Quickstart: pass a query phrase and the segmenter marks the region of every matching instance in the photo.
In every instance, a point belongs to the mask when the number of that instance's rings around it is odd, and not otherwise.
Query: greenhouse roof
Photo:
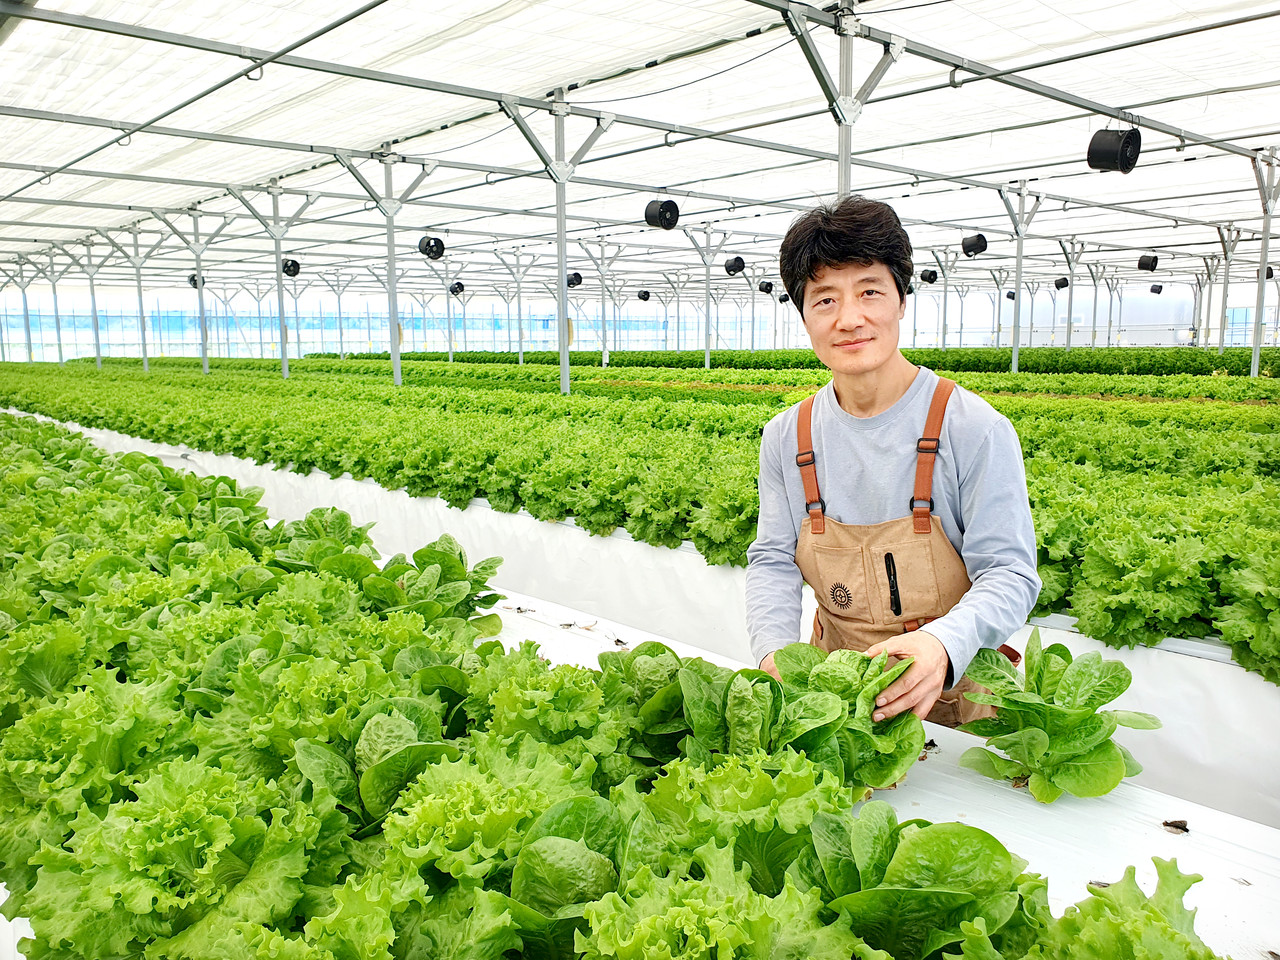
[[[1157,280],[1193,282],[1233,254],[1232,281],[1252,283],[1258,275],[1264,194],[1280,110],[1280,9],[1231,0],[1192,4],[1087,0],[1067,6],[1032,0],[868,0],[847,11],[767,0],[657,0],[613,6],[573,0],[469,0],[425,8],[399,0],[373,0],[359,7],[325,0],[230,0],[217,4],[146,0],[0,0],[0,283],[99,267],[101,282],[182,282],[199,262],[208,283],[274,284],[277,228],[284,257],[299,260],[305,278],[376,287],[386,275],[388,216],[392,213],[401,284],[427,290],[464,274],[475,288],[501,290],[517,274],[543,284],[555,277],[555,176],[565,177],[570,268],[594,277],[604,268],[617,295],[640,284],[662,291],[705,268],[691,237],[723,257],[742,255],[750,277],[775,275],[777,243],[797,211],[836,194],[840,176],[837,112],[847,118],[850,189],[892,203],[908,224],[920,267],[939,265],[959,284],[1008,286],[1014,270],[1017,210],[1036,211],[1024,225],[1027,280],[1042,283],[1075,270],[1082,281],[1135,279],[1139,255],[1158,255]],[[1093,133],[1141,131],[1141,154],[1132,173],[1098,172],[1085,163]],[[644,224],[646,202],[670,198],[680,205],[680,226],[670,233]],[[429,262],[414,247],[424,234],[442,238],[446,257]],[[978,231],[988,250],[972,259],[960,255],[960,240]],[[566,168],[554,165],[556,112],[563,120]]]

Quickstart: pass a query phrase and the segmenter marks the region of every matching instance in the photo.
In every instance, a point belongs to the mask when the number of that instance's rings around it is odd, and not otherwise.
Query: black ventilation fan
[[[1011,301],[1016,299],[1016,295],[1014,291],[1011,290],[1006,292],[1006,299],[1011,300]]]
[[[1162,284],[1152,284],[1149,291],[1153,294],[1160,294],[1162,291]]]
[[[455,296],[459,296],[464,292],[465,288],[464,284],[460,281],[455,281],[448,287],[449,293]]]
[[[779,296],[778,301],[781,303],[786,303],[790,301],[790,296],[786,293],[784,293]]]
[[[1054,288],[1058,290],[1066,289],[1069,285],[1069,280],[1065,277],[1060,277],[1054,280]]]
[[[440,260],[445,251],[444,241],[437,237],[425,236],[418,241],[418,249],[421,254],[431,260]]]
[[[203,278],[198,278],[197,274],[193,273],[189,275],[188,280],[189,285],[194,289],[204,285],[205,282]]]
[[[568,288],[574,288],[582,284],[582,277],[580,273],[575,271],[568,274],[566,280]]]
[[[1270,280],[1274,279],[1274,271],[1272,266],[1268,265],[1265,269],[1265,279]]]
[[[669,200],[653,200],[647,204],[645,212],[645,220],[648,225],[667,230],[673,229],[677,225],[679,217],[679,208],[675,201]]]
[[[771,294],[773,290],[774,286],[772,282],[767,280],[762,280],[758,285],[759,292],[766,294]]]
[[[932,284],[936,282],[939,275],[937,270],[933,269],[926,269],[921,272],[920,279],[925,283]]]
[[[971,258],[984,252],[987,248],[987,241],[984,235],[980,234],[976,234],[972,236],[963,238],[961,246],[965,256]]]
[[[647,302],[651,296],[650,291],[642,289],[637,293],[637,297],[639,300]]]
[[[284,259],[281,264],[283,274],[288,277],[293,278],[298,276],[300,272],[300,265],[298,261],[293,259]]]
[[[1124,174],[1131,172],[1136,165],[1141,149],[1141,134],[1137,128],[1125,130],[1101,130],[1096,132],[1091,139],[1088,149],[1087,162],[1090,168],[1106,171],[1117,170]]]
[[[1138,270],[1143,271],[1152,272],[1156,270],[1158,262],[1158,256],[1154,255],[1144,255],[1139,257],[1137,265]]]
[[[724,269],[729,276],[734,276],[742,272],[745,268],[745,264],[743,258],[739,256],[735,256],[726,260],[724,264]]]

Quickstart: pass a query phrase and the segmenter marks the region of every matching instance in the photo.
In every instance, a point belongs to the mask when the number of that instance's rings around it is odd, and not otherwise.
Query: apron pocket
[[[830,547],[816,544],[812,547],[818,582],[810,583],[821,606],[831,615],[840,619],[865,623],[875,622],[867,587],[865,565],[865,550],[860,546]]]
[[[931,538],[919,536],[912,540],[871,547],[872,574],[876,592],[887,623],[892,624],[925,618],[938,618],[947,612],[942,606],[935,572]]]

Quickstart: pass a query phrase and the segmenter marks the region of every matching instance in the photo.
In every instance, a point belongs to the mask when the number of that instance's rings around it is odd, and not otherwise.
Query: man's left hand
[[[918,630],[873,645],[864,652],[873,657],[883,652],[900,659],[910,657],[915,659],[905,672],[878,696],[873,720],[879,722],[909,710],[924,720],[944,689],[950,658],[941,640],[923,630]]]

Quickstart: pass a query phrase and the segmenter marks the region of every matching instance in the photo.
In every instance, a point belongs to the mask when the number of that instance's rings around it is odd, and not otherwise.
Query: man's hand
[[[759,668],[773,676],[775,679],[782,680],[774,663],[774,653],[771,652],[764,657],[760,663]]]
[[[873,721],[880,721],[910,710],[923,720],[933,707],[944,687],[949,663],[949,656],[940,640],[923,630],[918,630],[873,645],[864,652],[873,657],[885,652],[896,658],[914,657],[914,661],[908,669],[877,698]]]

